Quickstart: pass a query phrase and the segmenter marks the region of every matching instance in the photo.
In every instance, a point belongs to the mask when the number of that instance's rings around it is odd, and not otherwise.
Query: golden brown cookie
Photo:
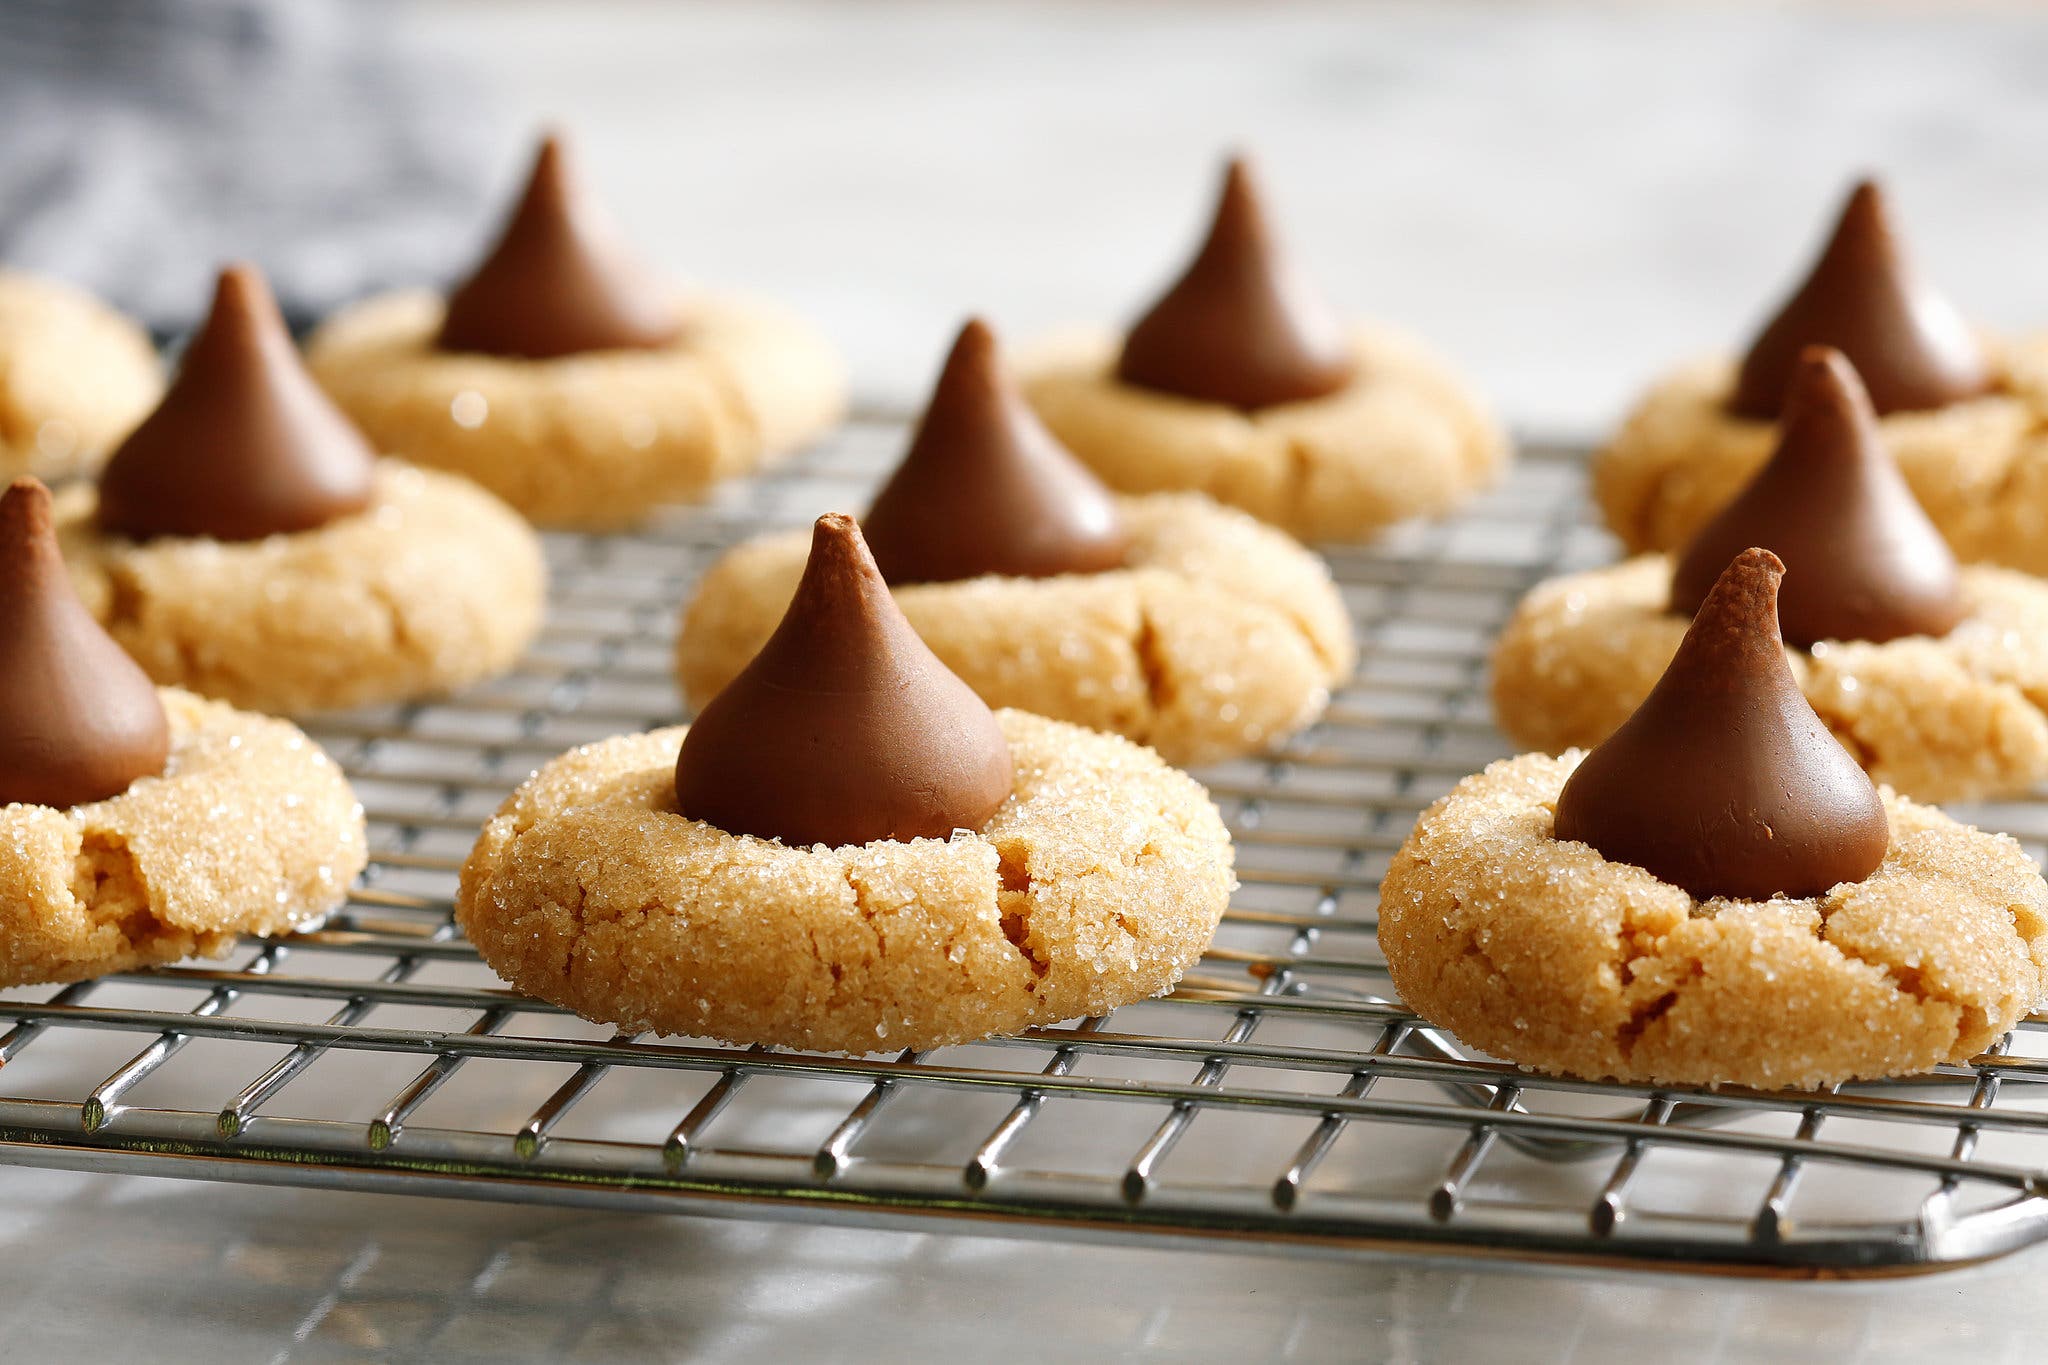
[[[138,542],[106,536],[94,524],[95,492],[80,486],[58,494],[57,519],[66,560],[83,602],[158,683],[188,688],[254,710],[294,714],[437,694],[501,672],[515,661],[539,628],[547,579],[537,536],[510,508],[464,479],[387,460],[378,467],[375,501],[367,510],[313,530],[240,543],[177,537]]]
[[[86,293],[54,280],[0,269],[0,481],[27,473],[52,482],[92,471],[116,443],[154,406],[163,389],[162,371],[150,338],[139,326]]]
[[[1923,801],[1949,801],[2018,794],[2048,776],[2048,586],[2014,571],[1972,566],[1960,575],[1968,616],[1944,637],[1915,636],[1879,643],[1822,641],[1812,651],[1786,650],[1794,674],[1813,709],[1873,778]],[[1492,695],[1497,724],[1518,744],[1550,753],[1599,744],[1646,698],[1678,647],[1689,619],[1667,611],[1671,573],[1668,557],[1648,554],[1615,566],[1545,582],[1524,598],[1495,644],[1492,665]]]
[[[982,829],[939,840],[802,848],[730,833],[674,813],[674,773],[682,728],[615,738],[561,755],[527,782],[486,826],[463,871],[456,916],[484,959],[518,989],[622,1028],[852,1053],[963,1042],[1108,1010],[1167,991],[1206,948],[1234,885],[1230,843],[1219,815],[1199,785],[1128,741],[1009,710],[998,715],[1015,759],[1016,789]]]
[[[240,934],[275,934],[334,909],[366,862],[363,813],[340,769],[294,726],[168,688],[160,691],[173,739],[164,775],[142,779],[111,799],[68,809],[19,804],[0,807],[0,985],[69,981],[197,955],[220,956]]]
[[[2007,343],[1989,341],[1998,381],[1992,394],[1932,410],[1896,412],[1879,419],[1884,441],[1925,510],[1960,558],[2048,574],[2048,539],[2038,532],[2048,515],[2048,349],[2048,337]],[[1769,456],[1777,435],[1774,423],[1734,416],[1726,409],[1736,374],[1733,360],[1717,359],[1688,365],[1656,384],[1593,463],[1593,490],[1607,524],[1632,552],[1680,547],[1744,487]]]
[[[436,349],[444,304],[431,294],[407,293],[375,297],[344,311],[318,329],[307,346],[307,362],[322,386],[379,447],[415,462],[466,474],[540,525],[612,530],[643,520],[660,504],[699,496],[718,480],[745,473],[794,449],[837,424],[846,406],[843,367],[832,347],[809,325],[773,305],[750,299],[700,297],[688,302],[689,322],[675,342],[657,349],[607,351],[540,360]]]
[[[1081,337],[1045,343],[1019,367],[1025,392],[1041,417],[1065,445],[1114,488],[1128,493],[1198,490],[1309,541],[1357,540],[1404,519],[1444,513],[1496,479],[1509,455],[1507,438],[1469,388],[1417,340],[1378,326],[1353,329],[1359,369],[1350,384],[1327,397],[1248,411],[1140,388],[1115,378],[1117,347],[1112,337]]]
[[[2017,844],[1885,792],[1892,844],[1875,873],[1816,898],[1701,902],[1635,866],[1609,861],[1587,845],[1552,838],[1553,806],[1581,754],[1529,755],[1497,762],[1430,807],[1393,861],[1381,891],[1379,939],[1396,988],[1410,1007],[1473,1047],[1539,1070],[1646,1083],[1813,1087],[1858,1077],[1910,1074],[1975,1056],[2036,1006],[2048,981],[2048,887]]]
[[[1201,495],[1158,495],[1120,500],[1131,543],[1126,569],[1039,579],[999,577],[897,587],[893,595],[927,646],[991,706],[1011,707],[1115,733],[1151,746],[1172,764],[1192,764],[1255,751],[1312,722],[1327,705],[1330,689],[1350,674],[1355,654],[1348,616],[1322,561],[1277,531]],[[678,676],[692,707],[701,707],[752,658],[774,629],[804,569],[808,534],[795,530],[747,541],[713,564],[686,610],[678,641]]]

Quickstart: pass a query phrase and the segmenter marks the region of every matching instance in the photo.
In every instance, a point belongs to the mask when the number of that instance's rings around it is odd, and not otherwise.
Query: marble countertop
[[[1528,429],[1596,433],[1647,377],[1679,355],[1736,342],[1799,267],[1850,176],[1870,168],[1888,176],[1924,264],[1974,316],[2001,327],[2048,325],[2047,21],[2019,9],[1862,11],[1743,6],[779,4],[727,6],[432,0],[410,20],[497,86],[505,180],[533,121],[557,118],[581,135],[592,177],[643,248],[680,274],[771,291],[820,317],[846,349],[867,395],[912,400],[962,312],[982,309],[1012,334],[1127,314],[1183,254],[1207,202],[1219,148],[1255,149],[1304,261],[1344,307],[1405,322],[1463,362],[1514,421]],[[2048,1311],[2037,1289],[2048,1251],[1924,1279],[1833,1286],[1524,1270],[1480,1263],[1298,1261],[479,1205],[0,1169],[1,1357],[165,1360],[616,1359],[728,1360],[973,1358],[1011,1347],[1044,1359],[1781,1359],[2017,1361],[2036,1358]]]
[[[904,1361],[997,1359],[1010,1347],[1036,1360],[1333,1361],[1811,1362],[2034,1361],[2048,1324],[2039,1253],[1929,1278],[1850,1284],[1750,1282],[1640,1274],[1535,1272],[1481,1263],[1303,1260],[823,1229],[687,1218],[584,1213],[418,1199],[197,1185],[161,1180],[0,1171],[0,1236],[9,1288],[0,1308],[0,1355],[9,1360],[284,1361]]]

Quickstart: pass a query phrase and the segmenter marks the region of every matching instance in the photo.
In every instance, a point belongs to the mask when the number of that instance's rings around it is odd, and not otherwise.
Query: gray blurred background
[[[667,4],[644,0],[305,0],[278,6],[242,0],[6,0],[0,27],[0,258],[92,282],[171,331],[198,305],[215,258],[251,253],[277,273],[301,321],[376,284],[444,279],[477,248],[541,121],[558,120],[578,136],[591,177],[644,252],[683,277],[775,292],[815,314],[840,339],[869,397],[913,396],[963,312],[984,309],[1010,334],[1129,314],[1187,250],[1224,147],[1258,154],[1298,250],[1343,307],[1408,323],[1468,365],[1513,420],[1548,430],[1596,430],[1646,377],[1682,354],[1737,342],[1802,264],[1850,176],[1873,169],[1889,180],[1925,267],[1979,320],[2005,328],[2048,326],[2048,22],[2024,6],[1067,3]]]

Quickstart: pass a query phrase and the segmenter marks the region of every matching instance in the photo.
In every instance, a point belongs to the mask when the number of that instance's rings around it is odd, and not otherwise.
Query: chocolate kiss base
[[[1743,362],[1728,409],[1738,416],[1770,421],[1780,414],[1802,351],[1812,345],[1832,346],[1844,352],[1861,375],[1878,414],[1931,409],[1982,395],[1993,387],[1993,377],[1978,340],[1957,310],[1921,278],[1907,258],[1879,186],[1868,180],[1858,183],[1843,208],[1832,237],[1804,281],[1754,341]]]
[[[155,686],[90,616],[73,591],[54,534],[49,493],[39,482],[23,479],[0,495],[0,805],[18,803],[65,808],[111,798],[126,790],[137,778],[162,773],[169,751],[169,726]]]
[[[374,495],[375,457],[367,443],[306,373],[265,280],[253,267],[235,264],[220,272],[209,316],[182,356],[179,372],[158,407],[116,450],[99,478],[98,518],[105,531],[139,540],[164,536],[241,541],[314,529],[367,508]]]
[[[1034,578],[1122,568],[1130,543],[1114,500],[1104,485],[1058,442],[1031,411],[1003,370],[995,335],[985,322],[972,318],[958,334],[908,451],[861,522],[866,541],[887,583],[951,582],[990,574]]]
[[[589,201],[573,171],[565,139],[552,134],[543,140],[524,191],[491,251],[466,281],[451,292],[436,345],[442,350],[542,360],[595,351],[661,348],[680,335],[679,320],[666,290],[627,255]]]
[[[1356,359],[1339,323],[1287,258],[1263,208],[1249,163],[1240,158],[1230,161],[1208,236],[1184,274],[1129,330],[1116,371],[1118,378],[1132,385],[1249,410],[1324,397],[1347,386],[1355,375]]]
[[[1674,567],[1671,610],[1688,616],[1697,610],[1730,560],[1749,545],[1769,549],[1787,565],[1788,578],[1777,602],[1783,639],[1802,649],[1824,640],[1882,642],[1907,636],[1943,636],[1963,619],[1965,610],[1955,557],[1921,508],[1882,442],[1864,386],[1842,352],[1815,346],[1805,350],[1794,374],[1776,451],[1735,500],[1697,534]]]
[[[1009,795],[1014,777],[1008,744],[993,714],[918,638],[896,606],[851,517],[830,513],[816,522],[809,564],[779,627],[752,662],[706,706],[685,736],[676,764],[677,810],[729,833],[779,839],[790,845],[858,845],[880,840],[945,839],[956,829],[979,829]]]
[[[1752,548],[1739,555],[1717,581],[1656,688],[1626,723],[1584,759],[1563,788],[1555,809],[1554,837],[1587,843],[1610,860],[1636,865],[1701,899],[1721,897],[1749,900],[1820,895],[1839,883],[1859,881],[1877,868],[1890,845],[1887,819],[1874,785],[1814,714],[1792,677],[1777,630],[1777,597],[1785,566],[1767,550]]]

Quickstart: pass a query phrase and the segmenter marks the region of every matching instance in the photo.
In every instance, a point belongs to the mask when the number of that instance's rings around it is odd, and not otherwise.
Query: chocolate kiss
[[[908,451],[861,522],[868,546],[890,584],[951,581],[991,574],[1021,577],[1100,572],[1121,567],[1129,544],[1114,500],[1105,487],[1051,435],[1023,400],[1001,366],[996,337],[986,323],[975,318],[961,328]]]
[[[534,359],[547,359],[594,351],[659,348],[673,342],[680,329],[672,298],[626,252],[578,184],[563,138],[552,134],[542,141],[525,190],[489,255],[449,297],[437,344],[440,349]]]
[[[922,643],[896,606],[851,516],[829,514],[817,520],[808,567],[776,631],[749,665],[706,706],[686,734],[675,768],[679,812],[732,833],[779,839],[790,845],[858,845],[881,840],[949,837],[955,829],[979,829],[1011,793],[1014,772],[1005,736],[989,708]]]
[[[1119,379],[1134,385],[1247,409],[1317,398],[1344,388],[1355,372],[1356,361],[1339,322],[1286,258],[1262,206],[1248,162],[1231,159],[1208,237],[1185,273],[1128,332],[1117,370]]]
[[[1890,840],[1886,815],[1872,782],[1820,722],[1793,680],[1777,631],[1777,594],[1785,566],[1767,550],[1751,548],[1738,555],[1714,585],[1660,681],[1633,715],[1578,766],[1555,803],[1555,837],[1586,842],[1612,861],[1634,864],[1702,899],[1720,896],[1747,900],[1820,895],[1839,883],[1861,881],[1883,861]]]
[[[1964,617],[1956,559],[1919,505],[1883,445],[1865,389],[1841,351],[1810,346],[1795,370],[1775,453],[1733,502],[1698,532],[1676,565],[1670,606],[1684,615],[1695,612],[1730,559],[1749,545],[1765,546],[1786,562],[1790,576],[1777,604],[1784,638],[1803,649],[1823,640],[1880,642],[1904,636],[1945,634]]]
[[[374,493],[375,456],[365,440],[307,375],[263,277],[251,266],[233,265],[220,272],[209,317],[184,350],[178,374],[155,411],[118,447],[99,478],[99,521],[107,531],[137,539],[172,536],[243,540],[312,529],[367,507]]]
[[[1923,281],[1908,261],[1879,186],[1867,179],[1856,186],[1842,211],[1833,236],[1800,287],[1754,341],[1742,365],[1730,408],[1737,415],[1763,420],[1778,417],[1802,350],[1809,345],[1828,345],[1844,351],[1862,377],[1878,413],[1931,409],[1983,394],[1992,387],[1992,377],[1978,340],[1955,307]]]
[[[72,589],[54,534],[49,493],[39,482],[22,478],[0,495],[0,804],[21,803],[64,808],[106,799],[124,792],[135,779],[162,772],[170,748],[167,720],[154,685],[87,612]]]

